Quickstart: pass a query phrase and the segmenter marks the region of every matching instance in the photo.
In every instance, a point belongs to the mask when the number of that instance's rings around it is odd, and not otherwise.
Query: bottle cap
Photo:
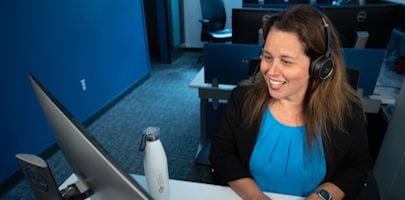
[[[160,128],[158,127],[148,127],[144,129],[143,128],[143,132],[140,145],[139,148],[140,151],[144,151],[144,150],[146,146],[146,141],[155,141],[159,139],[160,137]]]
[[[146,137],[147,141],[155,141],[159,139],[160,137],[160,128],[158,127],[148,127],[143,130],[143,134],[147,136]]]

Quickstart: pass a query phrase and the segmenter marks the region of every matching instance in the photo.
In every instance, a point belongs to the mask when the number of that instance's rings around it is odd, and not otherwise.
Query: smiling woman
[[[336,32],[324,14],[310,6],[298,5],[270,17],[265,21],[263,30],[265,41],[260,64],[260,72],[240,86],[234,89],[213,138],[210,158],[213,168],[213,181],[219,184],[228,184],[242,199],[268,199],[262,191],[274,192],[304,196],[308,199],[350,199],[355,198],[366,178],[371,162],[368,150],[364,116],[359,97],[346,81],[345,70],[340,53],[340,44]]]

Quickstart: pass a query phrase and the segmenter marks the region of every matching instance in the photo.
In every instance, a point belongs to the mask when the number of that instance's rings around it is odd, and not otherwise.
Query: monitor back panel
[[[259,30],[263,25],[263,16],[267,15],[271,15],[280,12],[283,8],[268,8],[264,9],[258,8],[240,8],[236,9],[232,9],[232,43],[245,44],[258,44],[258,40]]]
[[[248,78],[249,67],[249,63],[251,59],[257,59],[260,55],[262,47],[261,45],[243,44],[227,44],[213,43],[209,43],[204,46],[204,63],[205,83],[212,83],[215,78],[219,84],[238,84],[242,80]]]
[[[350,48],[354,46],[356,39],[356,32],[363,31],[367,31],[369,35],[367,41],[366,48],[386,48],[388,42],[392,31],[395,25],[398,21],[400,6],[395,4],[369,4],[365,5],[326,6],[321,6],[321,10],[329,17],[337,31],[341,40],[343,47]]]

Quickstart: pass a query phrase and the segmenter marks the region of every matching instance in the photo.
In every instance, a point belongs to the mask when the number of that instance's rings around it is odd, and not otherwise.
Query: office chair
[[[358,84],[360,76],[360,71],[358,69],[348,66],[350,67],[346,67],[346,75],[348,83],[352,86],[354,90],[357,90],[358,88]]]
[[[229,29],[225,29],[226,17],[225,8],[224,4],[222,0],[200,0],[202,12],[203,19],[199,20],[202,25],[201,37],[201,41],[214,42],[227,42],[232,40],[232,31]]]

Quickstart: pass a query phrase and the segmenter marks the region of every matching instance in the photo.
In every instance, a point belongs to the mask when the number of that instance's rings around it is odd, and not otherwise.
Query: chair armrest
[[[201,20],[197,20],[202,24],[206,24],[210,22],[210,20],[208,19],[199,19]]]

